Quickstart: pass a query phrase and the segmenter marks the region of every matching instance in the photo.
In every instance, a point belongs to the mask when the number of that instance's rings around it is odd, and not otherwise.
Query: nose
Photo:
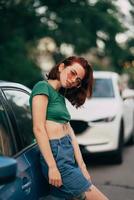
[[[76,78],[78,77],[72,77],[71,80],[72,83],[75,83],[76,82]]]

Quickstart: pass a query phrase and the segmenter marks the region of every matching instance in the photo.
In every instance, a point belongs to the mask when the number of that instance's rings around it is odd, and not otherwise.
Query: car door
[[[41,198],[46,192],[44,188],[48,189],[45,186],[45,182],[41,173],[41,171],[39,163],[39,150],[35,142],[35,139],[33,135],[32,130],[31,116],[29,106],[29,95],[26,91],[22,90],[19,88],[4,88],[3,91],[7,103],[5,105],[7,109],[10,121],[11,121],[13,132],[14,130],[14,137],[16,141],[17,145],[17,153],[14,157],[17,159],[18,165],[18,174],[16,179],[12,184],[11,182],[10,187],[14,185],[14,192],[11,193],[11,198],[6,198],[9,199],[21,199],[36,200]],[[3,187],[3,191],[5,191],[9,190],[9,183],[8,185]]]
[[[16,140],[15,131],[17,134],[17,130],[18,129],[14,130],[14,125],[12,124],[15,124],[13,117],[12,119],[12,123],[10,119],[12,113],[11,112],[4,100],[1,103],[1,113],[0,111],[1,119],[1,130],[0,135],[1,141],[0,139],[1,145],[1,154],[4,156],[15,156],[17,160],[18,164],[18,170],[16,179],[10,183],[3,185],[1,185],[0,190],[0,199],[3,200],[13,199],[16,200],[21,199],[19,200],[30,199],[34,199],[33,192],[34,190],[32,178],[32,172],[30,166],[30,164],[26,158],[24,153],[19,150],[21,149],[17,147],[20,146],[21,148],[21,143],[18,137]],[[18,155],[15,154],[18,153]]]
[[[122,110],[123,114],[124,130],[124,136],[125,142],[126,142],[132,133],[133,129],[133,122],[134,124],[133,120],[134,118],[133,103],[133,99],[131,98],[124,98],[124,92],[128,91],[127,90],[127,89],[122,90],[122,87],[121,82],[118,78],[118,92],[120,96],[120,97],[122,100]]]
[[[133,122],[134,124],[133,119],[134,115],[133,110],[133,99],[129,98],[124,100],[123,101],[123,112],[125,123],[125,134],[126,138],[129,138],[132,132],[133,128]]]
[[[26,194],[26,190],[25,192],[23,188],[24,184],[24,178],[27,176],[29,176],[29,173],[25,170],[29,168],[29,164],[25,158],[24,159],[24,155],[21,155],[17,158],[23,161],[20,163],[19,161],[18,172],[16,179],[8,184],[0,185],[0,199],[2,200],[15,199],[13,200],[22,199],[27,199],[28,194]],[[0,154],[3,156],[14,156],[17,150],[17,145],[14,139],[13,130],[12,132],[12,127],[8,118],[8,116],[4,107],[0,101]]]

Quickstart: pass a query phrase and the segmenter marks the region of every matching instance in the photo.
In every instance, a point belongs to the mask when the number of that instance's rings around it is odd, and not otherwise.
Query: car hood
[[[92,98],[94,99],[86,100],[86,103],[85,101],[84,105],[77,109],[74,107],[67,101],[67,107],[71,115],[71,119],[76,120],[90,121],[107,117],[114,116],[116,115],[119,110],[121,106],[121,101],[120,101],[116,99],[108,99]]]

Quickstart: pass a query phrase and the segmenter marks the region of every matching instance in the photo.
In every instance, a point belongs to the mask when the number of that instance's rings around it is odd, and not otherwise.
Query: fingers
[[[49,184],[50,184],[56,187],[60,187],[62,184],[62,180],[57,178],[58,179],[54,178],[49,180]]]
[[[60,173],[57,167],[52,167],[54,168],[50,168],[49,171],[49,184],[50,184],[56,187],[60,187],[62,185],[62,181]]]

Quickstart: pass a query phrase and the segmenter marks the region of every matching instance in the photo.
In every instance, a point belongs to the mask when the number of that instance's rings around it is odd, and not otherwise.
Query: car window
[[[99,78],[101,79],[98,78],[96,79],[95,80],[95,81],[93,89],[93,97],[104,98],[109,98],[114,97],[114,92],[112,82],[112,80],[107,78],[108,79],[104,78],[106,79]]]
[[[31,114],[29,104],[29,94],[26,93],[22,91],[18,90],[6,90],[8,89],[4,90],[5,95],[9,102],[10,106],[12,106],[12,109],[14,113],[16,120],[20,135],[20,137],[22,141],[23,147],[27,147],[29,145],[34,143],[35,141],[35,140],[32,129],[32,125]]]
[[[0,101],[0,155],[10,156],[14,155],[15,152],[13,140],[11,135],[11,131],[9,131],[8,121],[6,115],[4,108],[1,103]]]

